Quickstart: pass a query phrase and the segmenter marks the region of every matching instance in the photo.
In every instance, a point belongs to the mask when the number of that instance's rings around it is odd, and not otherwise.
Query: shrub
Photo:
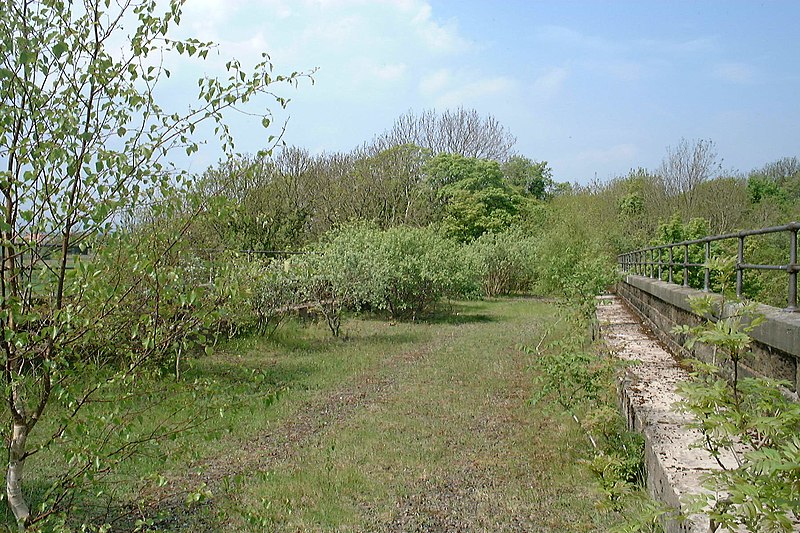
[[[763,319],[753,304],[726,305],[726,300],[704,296],[690,300],[694,312],[708,318],[696,327],[678,326],[672,332],[688,336],[687,348],[698,342],[713,346],[724,357],[730,359],[733,369],[732,380],[723,379],[724,373],[719,366],[695,361],[693,379],[680,385],[679,391],[683,398],[681,407],[695,418],[690,425],[703,435],[696,445],[706,450],[718,462],[720,469],[713,472],[706,478],[704,485],[710,491],[696,497],[697,508],[706,512],[714,522],[729,530],[766,531],[795,531],[800,517],[800,440],[796,431],[800,423],[800,405],[786,397],[781,389],[788,387],[789,383],[758,378],[739,378],[738,363],[748,353],[752,339],[749,334]],[[730,283],[730,261],[712,260],[707,264],[724,284]],[[735,459],[735,465],[727,464],[721,460],[723,451]]]
[[[377,308],[387,310],[392,317],[415,319],[433,310],[437,302],[444,298],[464,297],[474,293],[476,285],[461,252],[461,247],[430,229],[420,228],[395,227],[378,236],[376,275],[378,288],[373,303]]]
[[[359,224],[340,228],[332,233],[307,255],[294,261],[293,266],[300,280],[302,298],[316,305],[327,321],[332,333],[337,337],[342,308],[385,310],[394,318],[417,318],[432,311],[441,299],[471,296],[477,291],[477,284],[464,258],[459,245],[443,237],[432,229],[403,227],[381,230],[369,225]]]
[[[517,229],[497,234],[486,233],[464,248],[471,263],[474,273],[478,276],[483,294],[488,297],[492,297],[511,294],[518,291],[526,291],[530,289],[535,279],[535,243],[533,239]]]

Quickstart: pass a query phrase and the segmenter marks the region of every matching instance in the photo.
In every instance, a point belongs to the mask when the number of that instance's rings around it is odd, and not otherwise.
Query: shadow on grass
[[[456,302],[440,305],[435,311],[420,318],[419,322],[430,324],[439,324],[456,325],[480,323],[489,323],[497,321],[497,317],[481,312],[487,308],[487,301],[470,301],[468,302]]]
[[[426,316],[419,320],[420,322],[430,324],[441,325],[439,324],[456,325],[482,323],[489,323],[497,321],[496,317],[479,313],[466,313],[458,312],[452,313],[438,312]]]
[[[23,483],[23,494],[26,501],[30,504],[34,505],[38,504],[44,500],[52,485],[46,482],[35,479],[25,479]],[[10,507],[9,507],[5,496],[0,503],[0,532],[7,532],[20,531]],[[34,510],[33,514],[36,514]]]
[[[308,379],[318,368],[312,364],[308,364],[297,361],[264,361],[256,366],[251,362],[237,363],[234,359],[229,362],[216,362],[199,365],[184,374],[187,381],[194,379],[203,379],[215,382],[224,387],[247,389],[253,387],[275,389],[290,387],[294,384]]]

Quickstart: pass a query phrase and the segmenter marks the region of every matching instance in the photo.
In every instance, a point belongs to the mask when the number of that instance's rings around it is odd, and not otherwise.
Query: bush
[[[518,230],[513,230],[497,234],[489,233],[483,235],[464,248],[472,266],[474,273],[478,276],[483,294],[488,297],[492,297],[511,294],[515,292],[529,290],[532,286],[535,279],[535,242],[531,237]]]
[[[182,248],[175,246],[165,253],[157,252],[164,234],[147,232],[149,234],[121,234],[95,249],[95,256],[91,262],[80,266],[73,275],[73,282],[83,284],[80,299],[75,301],[75,309],[91,309],[99,314],[91,329],[74,344],[75,355],[84,361],[122,366],[137,366],[148,360],[161,365],[205,343],[205,336],[219,317],[204,266]]]
[[[325,318],[334,336],[338,336],[342,309],[362,310],[367,309],[387,311],[391,317],[416,319],[432,311],[441,299],[471,296],[477,291],[477,284],[464,259],[459,245],[441,236],[431,229],[404,227],[380,230],[371,225],[360,224],[343,227],[332,232],[308,254],[293,261],[292,268],[299,278],[301,297],[318,308]]]
[[[598,243],[573,234],[550,231],[537,245],[536,279],[538,289],[547,294],[551,294],[563,300],[586,320],[592,323],[596,307],[596,297],[610,287],[617,278],[615,262],[603,251]]]
[[[372,302],[376,308],[387,310],[392,317],[415,319],[433,310],[437,302],[444,298],[468,297],[474,295],[478,289],[475,277],[464,257],[463,250],[459,245],[441,236],[432,229],[423,228],[395,227],[377,236],[376,263],[376,291]]]

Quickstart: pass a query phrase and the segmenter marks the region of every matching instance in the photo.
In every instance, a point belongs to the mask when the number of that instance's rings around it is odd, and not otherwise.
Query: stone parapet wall
[[[704,320],[692,311],[689,302],[689,297],[707,294],[701,291],[641,276],[628,275],[617,286],[617,292],[645,321],[652,328],[654,333],[673,353],[708,361],[724,361],[724,357],[718,356],[711,347],[697,344],[691,352],[683,347],[684,337],[670,332],[674,326],[682,324],[697,325]],[[752,354],[747,356],[740,365],[743,375],[752,375],[784,380],[790,383],[791,392],[796,396],[800,388],[800,313],[792,313],[762,305],[758,309],[765,317],[765,321],[751,333],[755,341],[751,346]]]

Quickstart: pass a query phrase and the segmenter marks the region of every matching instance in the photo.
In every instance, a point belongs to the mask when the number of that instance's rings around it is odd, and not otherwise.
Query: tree
[[[708,180],[697,186],[694,192],[696,206],[695,211],[696,216],[705,218],[709,220],[709,230],[714,234],[721,234],[733,231],[747,226],[748,194],[745,181],[737,177],[719,177]]]
[[[256,250],[289,250],[302,245],[310,212],[300,204],[295,204],[286,193],[286,185],[295,184],[285,180],[283,175],[278,174],[276,162],[265,154],[253,155],[239,155],[232,157],[206,172],[187,194],[198,194],[207,207],[200,217],[196,217],[190,227],[191,239],[207,248],[226,248]]]
[[[4,53],[0,62],[0,158],[4,166],[0,174],[0,193],[3,197],[0,252],[0,316],[4,334],[0,342],[0,353],[10,429],[8,434],[7,503],[22,528],[53,511],[41,510],[33,518],[22,491],[24,462],[38,450],[28,448],[29,436],[57,396],[65,395],[71,380],[81,382],[73,367],[82,355],[74,350],[77,343],[114,310],[113,305],[130,295],[118,294],[89,306],[84,294],[87,281],[104,268],[100,261],[73,265],[69,255],[77,246],[100,246],[100,238],[120,231],[119,216],[148,197],[155,201],[163,190],[182,178],[166,160],[176,148],[192,154],[200,147],[191,137],[200,123],[211,121],[225,151],[233,149],[233,140],[222,113],[265,93],[282,105],[287,101],[268,91],[277,82],[295,83],[300,75],[275,76],[266,53],[250,74],[236,60],[228,62],[225,78],[205,77],[199,81],[198,103],[182,115],[163,108],[155,101],[155,88],[168,73],[163,59],[171,55],[205,59],[213,44],[192,39],[174,40],[169,30],[179,23],[183,1],[174,0],[163,14],[156,13],[156,2],[113,2],[86,0],[78,5],[60,0],[22,0],[6,4],[0,11],[0,32]],[[91,382],[66,403],[73,417],[100,386]],[[136,267],[145,275],[157,276],[158,253],[152,262]],[[56,441],[64,428],[60,426],[50,440],[43,438],[45,445]],[[263,125],[269,124],[269,113],[264,112]],[[134,372],[140,361],[124,370]]]
[[[466,157],[504,161],[510,157],[517,139],[491,115],[483,117],[475,109],[459,108],[438,113],[434,110],[425,110],[419,116],[410,111],[398,118],[391,129],[375,139],[374,144],[383,149],[393,146],[412,144],[428,150],[434,155],[445,153],[459,154]]]
[[[372,221],[384,229],[403,224],[426,224],[429,220],[429,198],[425,198],[422,180],[422,168],[429,155],[428,151],[413,145],[399,145],[380,151],[373,155],[358,155],[355,160],[349,196],[355,201],[353,212],[360,219]]]
[[[717,155],[715,145],[712,140],[703,140],[689,141],[682,138],[676,147],[668,147],[666,156],[663,160],[658,172],[662,180],[664,188],[668,195],[676,200],[684,217],[689,218],[695,215],[694,210],[696,206],[696,188],[702,183],[713,177],[721,171],[721,165],[717,160]]]
[[[800,216],[800,160],[795,157],[787,157],[768,164],[762,168],[751,172],[747,180],[747,191],[750,199],[752,215],[760,225],[774,225],[784,223],[788,220],[793,220]]]
[[[519,219],[519,213],[526,199],[512,189],[504,179],[500,166],[497,161],[464,157],[460,155],[442,153],[432,158],[424,167],[427,182],[437,192],[440,201],[442,228],[446,235],[459,241],[470,241],[487,232],[502,232]]]
[[[522,156],[517,155],[512,157],[502,165],[502,170],[505,178],[513,186],[539,200],[543,201],[549,199],[552,195],[554,190],[555,184],[552,177],[552,169],[549,168],[546,161],[537,162]]]
[[[795,178],[800,174],[800,160],[796,157],[785,157],[779,160],[766,164],[759,173],[781,184],[788,180]]]

